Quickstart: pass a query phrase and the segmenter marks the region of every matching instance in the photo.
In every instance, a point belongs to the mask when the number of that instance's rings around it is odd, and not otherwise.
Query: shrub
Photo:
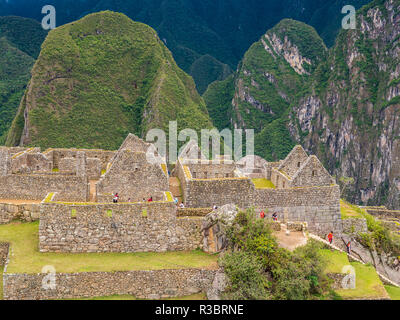
[[[267,281],[263,274],[262,275],[263,266],[260,260],[251,253],[241,251],[239,252],[226,253],[221,260],[221,264],[223,265],[226,274],[230,281],[229,287],[224,294],[224,298],[232,300],[262,300],[268,298],[268,293],[266,289]]]
[[[222,262],[231,285],[227,294],[227,298],[249,299],[264,298],[293,300],[316,299],[330,292],[330,282],[324,273],[325,267],[325,261],[320,254],[321,244],[311,240],[306,246],[299,248],[292,252],[279,247],[276,239],[272,233],[269,220],[259,219],[252,208],[238,213],[232,226],[228,231],[228,237],[233,252],[229,253],[224,257]]]

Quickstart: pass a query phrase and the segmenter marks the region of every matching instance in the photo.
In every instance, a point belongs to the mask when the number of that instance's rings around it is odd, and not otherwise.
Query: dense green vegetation
[[[117,149],[129,132],[142,136],[151,128],[160,128],[168,132],[168,121],[177,119],[179,129],[187,128],[200,129],[211,127],[205,104],[197,92],[192,78],[178,68],[169,51],[157,36],[154,30],[143,24],[134,22],[124,15],[108,11],[90,15],[76,22],[52,30],[43,44],[41,54],[32,71],[30,89],[20,107],[18,116],[14,122],[7,140],[8,146],[17,144],[21,135],[20,117],[28,108],[29,129],[29,139],[24,143],[44,147],[81,147]]]
[[[0,118],[0,145],[4,144],[7,132],[16,114],[19,105],[27,84],[30,78],[30,71],[39,53],[41,44],[47,34],[35,20],[17,17],[0,17]]]
[[[179,66],[194,77],[201,95],[211,81],[222,79],[226,73],[225,64],[232,69],[236,68],[237,64],[251,44],[255,41],[267,30],[284,18],[290,18],[305,22],[315,27],[329,46],[333,44],[341,23],[343,2],[339,0],[271,0],[267,1],[227,0],[220,1],[208,0],[140,0],[132,1],[110,0],[76,0],[72,6],[69,0],[13,0],[0,8],[3,15],[17,15],[35,18],[40,21],[42,17],[39,8],[47,4],[53,4],[57,9],[57,24],[60,25],[74,21],[88,13],[109,10],[124,13],[132,19],[149,25],[155,29],[172,52]],[[351,4],[358,8],[370,0],[353,0]],[[202,69],[214,71],[206,76]]]
[[[331,297],[333,293],[330,289],[330,282],[325,273],[326,262],[320,253],[321,246],[317,243],[310,242],[305,246],[299,248],[292,252],[279,247],[267,220],[257,218],[253,210],[239,212],[232,227],[228,231],[228,236],[232,250],[223,255],[221,262],[230,281],[230,286],[224,296],[229,299],[260,299],[295,300],[316,299]]]

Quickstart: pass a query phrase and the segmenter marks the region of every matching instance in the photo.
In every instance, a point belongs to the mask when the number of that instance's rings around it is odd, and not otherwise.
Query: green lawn
[[[89,253],[77,254],[55,253],[40,253],[38,250],[38,230],[39,222],[33,223],[16,223],[0,226],[0,241],[11,243],[12,253],[8,267],[7,273],[40,273],[43,267],[47,265],[51,265],[55,267],[56,271],[61,273],[105,271],[103,272],[118,271],[149,270],[195,268],[208,267],[212,268],[217,267],[217,255],[210,255],[200,251],[182,252],[150,253]]]
[[[274,184],[269,180],[265,178],[259,178],[255,179],[252,179],[252,180],[254,184],[257,189],[274,189],[276,188]]]
[[[322,249],[321,252],[322,256],[324,257],[327,262],[327,266],[325,272],[328,273],[341,273],[344,266],[350,264],[346,254],[343,253],[338,251],[332,251],[329,249]]]
[[[356,289],[344,289],[336,290],[336,293],[344,299],[372,299],[387,298],[388,296],[386,291],[374,267],[369,265],[364,265],[357,262],[349,262],[346,254],[338,251],[332,251],[329,249],[323,249],[321,252],[328,262],[325,272],[328,273],[341,273],[343,266],[349,265],[354,266],[356,275]]]
[[[392,300],[400,300],[400,289],[399,287],[389,286],[391,285],[386,285],[385,288],[387,292]]]

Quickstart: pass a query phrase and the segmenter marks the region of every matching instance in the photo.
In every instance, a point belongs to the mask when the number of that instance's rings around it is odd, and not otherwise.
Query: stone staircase
[[[314,234],[309,233],[308,236],[308,237],[325,244],[331,248],[340,252],[346,253],[352,260],[359,262],[365,265],[365,263],[361,260],[355,256],[346,252],[338,247],[332,244],[331,244],[326,240]],[[385,276],[376,270],[376,271],[378,275],[384,282],[388,283],[393,286],[398,287],[400,287],[400,285],[396,283],[389,279]]]

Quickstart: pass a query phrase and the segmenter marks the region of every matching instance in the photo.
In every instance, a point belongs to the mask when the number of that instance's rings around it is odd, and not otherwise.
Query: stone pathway
[[[308,237],[323,243],[327,245],[333,249],[347,254],[352,260],[359,262],[365,265],[365,263],[361,260],[355,256],[346,252],[333,244],[331,244],[326,240],[316,235],[312,234],[308,234]],[[380,278],[389,283],[393,286],[400,287],[400,285],[394,282],[386,277],[376,270],[376,271]]]

